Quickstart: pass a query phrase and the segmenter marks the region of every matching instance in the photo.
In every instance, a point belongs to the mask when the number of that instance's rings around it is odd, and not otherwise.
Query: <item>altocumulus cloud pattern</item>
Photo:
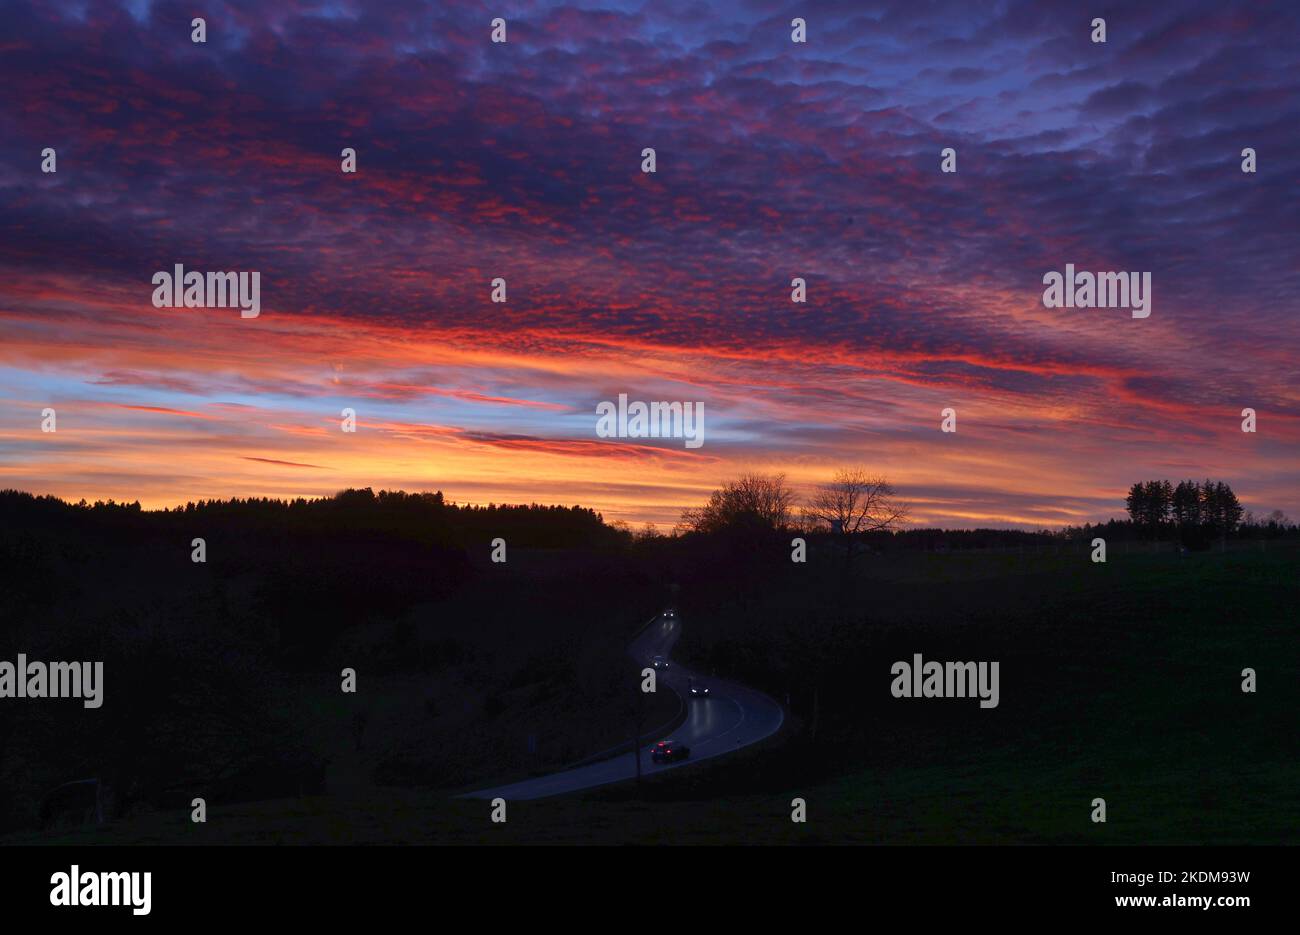
[[[436,479],[474,501],[538,499],[592,504],[611,518],[667,523],[730,469],[772,464],[802,483],[866,447],[887,475],[907,467],[915,519],[930,524],[1049,526],[1103,518],[1135,470],[1209,469],[1247,481],[1260,502],[1296,512],[1295,237],[1296,10],[1289,4],[1176,3],[1084,11],[1077,3],[539,4],[517,17],[475,4],[208,4],[205,43],[190,42],[192,11],[171,3],[5,4],[2,209],[4,341],[0,351],[5,481],[68,496],[118,497],[161,506],[215,493],[324,494],[356,481],[409,489]],[[694,454],[677,445],[596,443],[592,407],[631,386],[645,398],[709,402],[711,442]],[[150,276],[179,262],[196,271],[261,271],[264,311],[258,320],[149,306]],[[1154,315],[1044,308],[1041,276],[1068,263],[1083,269],[1151,272]],[[51,399],[75,404],[78,432],[52,444],[26,431]],[[342,451],[331,433],[344,406],[361,412],[367,447]],[[947,405],[972,429],[958,448],[932,429]],[[1247,405],[1268,416],[1269,432],[1244,439],[1233,417]],[[43,148],[57,151],[57,174],[34,175]],[[1090,42],[1092,18],[1109,14],[1107,42]],[[508,42],[490,42],[492,17],[506,17]],[[807,280],[806,304],[789,302],[791,278]],[[507,280],[508,302],[491,303],[489,282]],[[1245,147],[1259,154],[1255,175],[1238,170]],[[639,171],[644,148],[656,149],[656,173]],[[793,18],[806,20],[807,43],[791,42]],[[342,149],[354,149],[356,173],[340,173]],[[956,172],[939,171],[944,149],[955,151]]]

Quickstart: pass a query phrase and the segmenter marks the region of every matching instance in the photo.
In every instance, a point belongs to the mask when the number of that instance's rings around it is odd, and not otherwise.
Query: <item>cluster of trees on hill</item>
[[[1216,538],[1223,538],[1236,532],[1243,518],[1244,510],[1230,486],[1222,481],[1207,480],[1202,483],[1186,480],[1175,485],[1167,480],[1151,480],[1133,484],[1126,498],[1126,508],[1132,522],[1152,538],[1159,538],[1170,532],[1176,533],[1186,545],[1203,544]]]

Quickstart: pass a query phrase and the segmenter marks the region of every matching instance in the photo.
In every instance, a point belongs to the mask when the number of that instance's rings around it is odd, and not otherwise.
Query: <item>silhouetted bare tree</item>
[[[886,479],[861,469],[843,469],[836,472],[831,481],[818,487],[805,511],[816,523],[823,524],[843,537],[842,541],[848,546],[854,536],[870,532],[896,529],[906,520],[907,506],[896,499],[896,491]]]

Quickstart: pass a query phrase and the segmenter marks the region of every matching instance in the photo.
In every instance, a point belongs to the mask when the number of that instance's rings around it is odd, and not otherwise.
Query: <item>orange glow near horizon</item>
[[[796,343],[762,352],[704,346],[685,349],[644,339],[621,345],[603,336],[565,330],[494,335],[425,324],[401,326],[324,316],[264,316],[246,323],[228,315],[148,309],[128,318],[123,307],[106,305],[76,335],[40,314],[0,313],[19,337],[4,344],[0,365],[10,377],[0,442],[19,455],[0,460],[0,486],[76,499],[137,500],[150,509],[234,496],[319,497],[353,487],[441,491],[457,503],[542,502],[591,506],[608,519],[670,527],[722,481],[745,470],[781,471],[804,497],[838,467],[861,466],[889,477],[912,507],[911,522],[919,525],[1056,527],[1120,514],[1126,485],[1146,475],[1234,477],[1249,446],[1226,413],[1213,463],[1181,464],[1152,450],[1187,431],[1176,403],[1134,408],[1128,425],[1112,411],[1127,372],[1085,365],[1069,373],[1075,394],[1039,397],[996,390],[981,379],[920,378],[915,368],[957,360],[992,373],[1041,369],[986,356],[887,352],[856,365],[835,349]],[[678,439],[602,439],[595,434],[595,403],[621,392],[640,399],[704,401],[706,444],[692,451]],[[44,387],[42,399],[16,399],[11,380],[16,373]],[[1270,508],[1282,491],[1241,487],[1244,498]],[[959,409],[958,433],[939,432],[939,413],[947,404]],[[45,406],[57,410],[57,433],[38,431]],[[357,432],[340,431],[343,408],[357,411]],[[1273,429],[1295,433],[1295,424],[1281,419]],[[810,359],[821,379],[805,380]]]

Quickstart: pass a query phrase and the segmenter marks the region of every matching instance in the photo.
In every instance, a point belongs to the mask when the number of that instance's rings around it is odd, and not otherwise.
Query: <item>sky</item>
[[[1056,527],[1121,515],[1127,486],[1149,477],[1226,479],[1249,509],[1300,516],[1300,154],[1300,4],[1180,2],[692,2],[134,2],[0,3],[0,488],[165,507],[203,498],[324,496],[349,486],[442,491],[453,501],[584,504],[612,519],[669,526],[723,481],[745,471],[783,472],[803,496],[842,467],[888,477],[920,525]],[[1151,316],[1134,319],[1126,308],[1045,308],[1043,275],[1066,267],[1151,273]],[[235,308],[155,308],[153,275],[181,263],[186,270],[260,272],[261,315],[244,319]],[[705,442],[598,436],[596,406],[623,393],[631,400],[703,403]],[[193,16],[206,18],[206,43],[191,41]],[[807,43],[790,41],[794,17],[807,21]],[[791,302],[792,278],[806,280],[807,302]],[[506,19],[506,43],[491,42],[493,17]],[[343,148],[356,150],[357,172],[341,172]],[[507,280],[507,302],[491,301],[494,278]],[[1256,150],[1257,172],[1241,171],[1243,148]],[[1106,43],[1092,42],[1093,18],[1106,19]],[[56,150],[57,172],[41,172],[44,148]],[[957,432],[941,431],[943,409],[955,409]],[[941,172],[941,150],[951,147],[957,172]],[[1246,407],[1256,410],[1257,432],[1240,430]],[[341,431],[343,409],[356,411],[356,432]],[[641,171],[644,148],[655,149],[656,172]],[[56,410],[56,432],[41,431],[44,409]]]

